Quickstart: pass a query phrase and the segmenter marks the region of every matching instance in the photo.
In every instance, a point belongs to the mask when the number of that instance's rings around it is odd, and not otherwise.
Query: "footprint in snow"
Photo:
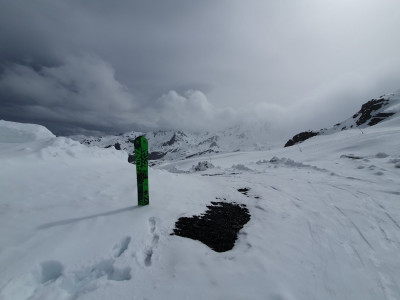
[[[376,154],[376,158],[385,158],[389,156],[388,154],[381,152],[380,152]]]
[[[61,263],[61,262],[53,260],[48,260],[50,261],[44,261],[40,264],[41,268],[40,283],[43,284],[48,282],[57,280],[63,273],[64,267]]]
[[[144,262],[145,266],[151,266],[152,262],[152,258],[154,253],[154,249],[157,245],[160,237],[159,236],[156,232],[157,228],[157,222],[155,217],[151,217],[150,219],[149,217],[149,230],[151,234],[151,236],[149,244],[146,248],[145,251],[145,257]]]
[[[395,168],[400,168],[400,159],[390,159],[389,162],[390,163],[395,165]]]
[[[41,295],[46,295],[49,289],[53,288],[52,286],[54,283],[71,295],[71,299],[75,299],[79,297],[79,295],[94,289],[96,286],[96,281],[101,278],[114,281],[123,281],[131,279],[131,267],[117,268],[115,265],[115,259],[106,259],[95,264],[84,267],[74,271],[64,272],[64,267],[61,262],[53,260],[44,261],[40,263],[40,273],[37,273],[40,285],[35,290],[31,298],[42,299]]]
[[[247,197],[251,197],[248,194],[248,193],[250,190],[251,189],[246,187],[244,188],[240,188],[236,190],[241,193]],[[261,199],[261,197],[259,196],[251,196],[255,199]],[[226,200],[225,198],[224,200]]]
[[[131,241],[131,237],[127,236],[128,237],[125,237],[117,244],[113,247],[113,255],[115,258],[119,258],[128,248]]]

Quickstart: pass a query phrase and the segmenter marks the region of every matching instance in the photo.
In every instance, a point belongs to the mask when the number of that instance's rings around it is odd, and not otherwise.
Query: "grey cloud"
[[[193,131],[206,130],[211,130],[217,128],[221,129],[226,126],[232,125],[236,117],[236,112],[231,108],[217,108],[209,102],[207,98],[201,91],[189,90],[184,93],[184,95],[181,95],[174,91],[171,91],[159,98],[156,103],[158,120],[157,125],[163,128],[169,128],[188,129]]]
[[[189,1],[183,0],[161,1],[117,1],[101,0],[95,1],[65,0],[44,1],[0,0],[0,118],[51,124],[52,128],[77,128],[81,130],[120,131],[129,129],[179,126],[197,130],[256,120],[267,120],[288,127],[322,127],[347,117],[367,99],[400,88],[399,75],[400,41],[397,37],[397,30],[400,26],[400,3],[396,0],[335,1],[323,2],[318,0],[246,1]],[[184,93],[191,90],[198,91],[191,95]],[[175,104],[181,99],[181,107]]]
[[[153,107],[144,106],[140,104],[126,87],[116,80],[114,69],[98,57],[85,55],[81,57],[68,56],[64,63],[58,66],[50,67],[43,67],[37,70],[30,67],[18,64],[9,65],[5,70],[0,78],[0,91],[2,91],[0,102],[4,107],[15,108],[13,117],[17,119],[23,116],[44,121],[47,125],[59,122],[70,127],[74,124],[81,132],[83,128],[99,129],[109,131],[116,130],[131,129],[139,124],[149,129],[166,128],[172,128],[187,129],[195,131],[222,128],[231,124],[235,118],[235,112],[228,108],[217,108],[209,102],[207,98],[202,92],[195,90],[188,90],[181,95],[174,91],[170,91],[157,99]]]
[[[51,67],[43,67],[36,71],[31,67],[18,64],[9,65],[0,77],[0,91],[2,91],[0,102],[9,107],[20,107],[18,114],[27,116],[31,114],[32,118],[64,122],[87,124],[93,126],[110,127],[120,124],[127,124],[126,117],[136,108],[133,96],[129,93],[128,89],[117,81],[112,67],[97,57],[89,56],[82,57],[67,57],[62,65]]]

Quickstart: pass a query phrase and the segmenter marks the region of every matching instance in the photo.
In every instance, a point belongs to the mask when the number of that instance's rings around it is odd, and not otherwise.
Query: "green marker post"
[[[148,174],[148,143],[147,139],[143,136],[138,136],[134,141],[135,153],[136,169],[137,179],[138,201],[138,205],[140,206],[149,205],[149,197]]]

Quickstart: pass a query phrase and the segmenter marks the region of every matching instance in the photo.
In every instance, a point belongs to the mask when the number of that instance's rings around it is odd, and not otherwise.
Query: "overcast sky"
[[[96,131],[117,132],[139,129],[176,128],[200,131],[221,128],[242,122],[263,121],[286,128],[291,134],[301,130],[327,127],[353,115],[366,100],[400,89],[400,0],[394,0],[211,0],[192,1],[188,0],[95,0],[0,0],[0,119],[41,124],[45,125],[58,134]]]

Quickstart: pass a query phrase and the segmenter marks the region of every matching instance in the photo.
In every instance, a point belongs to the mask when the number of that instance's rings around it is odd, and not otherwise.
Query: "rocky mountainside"
[[[381,122],[395,117],[400,116],[400,91],[392,94],[379,96],[379,99],[373,99],[363,104],[360,110],[350,118],[342,122],[336,124],[332,127],[327,129],[321,129],[318,131],[307,131],[297,134],[286,143],[284,147],[288,147],[302,142],[317,135],[325,135],[332,134],[336,132],[356,128],[360,129],[376,125]]]
[[[135,131],[124,133],[114,136],[93,137],[81,136],[71,136],[71,138],[89,146],[95,146],[105,148],[113,147],[118,150],[126,151],[129,155],[129,162],[134,162],[134,139],[139,136],[145,136],[149,142],[149,160],[172,160],[203,156],[218,153],[258,150],[268,150],[268,127],[264,124],[258,124],[258,126],[236,126],[214,133],[209,132],[203,133],[195,133],[187,131],[178,130],[171,130],[147,132],[135,132]]]

